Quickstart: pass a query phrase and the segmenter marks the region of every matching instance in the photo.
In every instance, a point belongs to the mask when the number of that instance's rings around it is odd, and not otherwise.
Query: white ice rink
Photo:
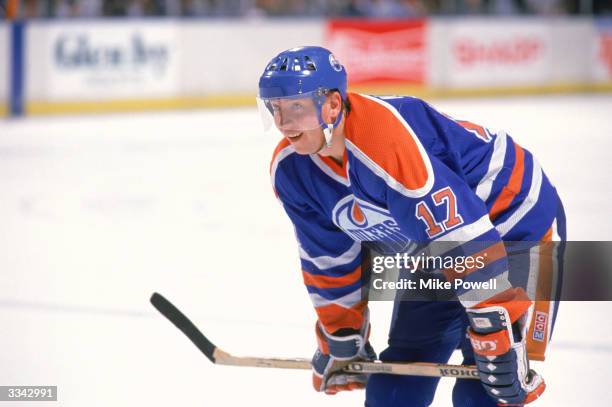
[[[159,291],[178,304],[215,343],[235,354],[310,357],[314,349],[314,314],[302,282],[292,227],[273,196],[268,175],[269,160],[276,142],[259,134],[260,125],[255,109],[245,109],[0,121],[0,385],[59,385],[59,402],[43,404],[77,407],[102,406],[362,406],[363,392],[328,397],[312,391],[308,372],[212,366],[185,337],[152,309],[147,300],[153,291]],[[560,192],[566,208],[569,240],[612,240],[611,170],[612,132],[612,96],[577,96],[433,101],[444,112],[496,128],[503,128],[536,156]],[[548,390],[534,406],[612,406],[612,303],[562,303],[547,362],[535,365],[547,380]],[[385,347],[391,303],[376,303],[372,304],[373,344],[379,352]],[[450,406],[451,379],[442,379],[434,406]],[[40,403],[17,403],[21,407]]]

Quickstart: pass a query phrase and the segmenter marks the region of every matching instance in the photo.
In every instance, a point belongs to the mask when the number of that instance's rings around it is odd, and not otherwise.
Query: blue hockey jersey
[[[345,119],[345,149],[343,166],[319,154],[299,155],[284,138],[275,149],[270,168],[272,183],[276,194],[295,227],[304,282],[321,322],[329,333],[344,328],[359,329],[363,322],[363,314],[367,305],[361,295],[361,242],[372,242],[381,252],[401,252],[409,242],[456,242],[464,247],[464,242],[488,242],[486,247],[476,245],[464,252],[487,251],[486,267],[450,277],[475,280],[497,278],[496,290],[492,295],[510,288],[507,278],[508,263],[502,241],[539,241],[554,223],[558,198],[554,188],[531,153],[518,145],[504,132],[494,133],[476,124],[451,118],[439,112],[420,99],[409,97],[378,97],[349,93],[350,110]],[[465,306],[473,306],[471,292],[459,290],[456,295]]]

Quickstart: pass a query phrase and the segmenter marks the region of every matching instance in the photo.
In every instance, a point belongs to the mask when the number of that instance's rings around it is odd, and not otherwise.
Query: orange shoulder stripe
[[[279,196],[275,186],[275,175],[273,171],[275,172],[275,167],[274,165],[279,153],[284,149],[290,145],[290,143],[287,139],[283,137],[283,138],[277,145],[274,151],[269,167],[269,171],[271,178],[272,187],[275,195],[278,200]]]
[[[276,158],[280,151],[281,151],[289,145],[290,145],[290,143],[287,139],[283,137],[277,145],[273,153],[272,158],[270,162],[269,170],[271,173],[272,169],[272,166]]]
[[[346,119],[346,138],[377,165],[405,188],[409,190],[417,190],[425,186],[430,175],[425,161],[417,144],[416,137],[389,108],[378,102],[357,94],[350,93],[349,98],[351,110]]]

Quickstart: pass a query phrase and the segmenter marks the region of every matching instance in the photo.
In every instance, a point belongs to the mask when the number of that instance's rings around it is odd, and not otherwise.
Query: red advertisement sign
[[[598,55],[600,62],[604,65],[607,70],[609,78],[612,78],[612,32],[601,32],[599,39],[599,55]]]
[[[327,25],[325,36],[326,45],[347,68],[350,84],[365,84],[375,82],[398,82],[414,84],[423,84],[426,78],[427,64],[427,24],[425,20],[379,21],[381,20],[330,20]]]
[[[550,79],[550,67],[554,65],[553,40],[549,26],[535,20],[509,20],[501,30],[499,24],[489,20],[478,19],[467,22],[455,22],[449,25],[446,35],[446,41],[441,44],[446,50],[447,57],[444,80],[448,86],[460,88],[491,86],[511,86],[540,85]]]
[[[453,45],[453,50],[456,58],[460,64],[469,66],[478,64],[489,65],[515,65],[528,64],[540,58],[544,45],[541,38],[524,36],[517,36],[515,37],[502,39],[495,41],[491,41],[487,39],[480,41],[474,38],[466,38],[458,39]]]

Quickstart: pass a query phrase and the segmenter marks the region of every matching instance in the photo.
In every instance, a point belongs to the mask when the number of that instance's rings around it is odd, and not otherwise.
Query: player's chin
[[[301,155],[306,155],[313,154],[318,152],[320,148],[316,144],[309,140],[300,140],[295,142],[292,141],[291,143],[297,153]]]
[[[299,148],[296,147],[295,150],[297,154],[302,155],[308,155],[313,154],[317,151],[313,151],[309,149]]]

